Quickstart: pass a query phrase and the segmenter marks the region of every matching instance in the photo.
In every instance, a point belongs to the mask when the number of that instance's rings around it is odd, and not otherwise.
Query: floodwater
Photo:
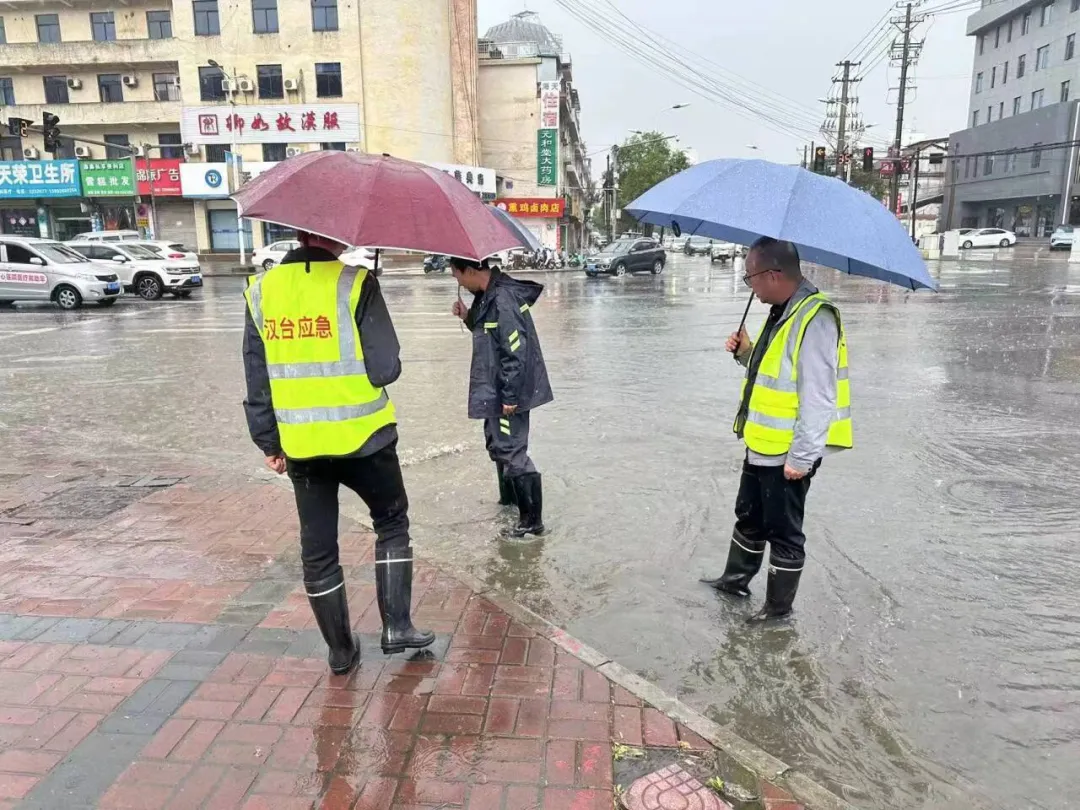
[[[820,270],[814,279],[843,309],[850,347],[856,450],[827,459],[811,490],[806,523],[809,559],[792,624],[778,629],[748,628],[742,621],[762,599],[763,579],[751,603],[731,604],[696,581],[723,568],[742,453],[729,429],[738,393],[739,369],[722,348],[747,299],[739,271],[677,256],[663,276],[588,280],[579,273],[550,274],[535,313],[557,401],[533,415],[533,455],[545,478],[547,537],[524,546],[496,539],[505,521],[478,424],[464,418],[470,340],[448,312],[456,291],[450,277],[385,278],[384,287],[404,346],[404,378],[394,387],[416,542],[425,554],[477,575],[791,764],[810,773],[860,806],[877,808],[1070,807],[1080,755],[1080,598],[1075,504],[1080,487],[1080,271],[1061,259],[1013,260],[988,255],[935,268],[941,293],[909,292]],[[253,472],[261,460],[247,439],[241,408],[241,280],[212,278],[201,297],[63,314],[38,306],[0,312],[0,442],[11,457],[96,458],[119,469],[177,457]],[[766,309],[756,304],[749,323],[756,329]]]

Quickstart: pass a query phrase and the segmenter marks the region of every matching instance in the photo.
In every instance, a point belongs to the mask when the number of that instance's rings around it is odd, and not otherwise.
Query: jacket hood
[[[493,275],[493,286],[502,286],[509,289],[515,297],[519,298],[522,302],[531,305],[535,304],[544,289],[543,285],[535,281],[516,279],[497,270],[497,275]]]

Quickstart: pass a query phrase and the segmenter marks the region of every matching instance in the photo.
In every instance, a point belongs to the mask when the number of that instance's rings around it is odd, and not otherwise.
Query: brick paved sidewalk
[[[620,787],[617,754],[625,743],[680,755],[714,755],[710,743],[602,675],[575,641],[518,615],[453,577],[418,562],[414,590],[415,620],[440,634],[429,656],[386,658],[379,649],[370,534],[343,522],[341,541],[353,620],[364,641],[362,666],[349,677],[331,676],[302,589],[291,496],[276,485],[177,470],[123,476],[69,469],[0,473],[0,808],[245,808],[545,810],[609,810]],[[787,792],[759,782],[755,807],[789,810],[799,807]]]

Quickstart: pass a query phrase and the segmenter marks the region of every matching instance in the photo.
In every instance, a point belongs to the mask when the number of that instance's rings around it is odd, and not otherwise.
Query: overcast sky
[[[792,102],[775,101],[776,112],[796,133],[779,132],[757,118],[696,94],[654,67],[644,66],[551,0],[479,0],[479,32],[527,8],[538,13],[548,29],[563,37],[564,48],[573,58],[574,82],[580,93],[582,122],[590,152],[623,140],[632,129],[659,129],[679,136],[681,145],[693,147],[699,158],[762,156],[785,164],[801,158],[803,145],[815,138],[813,118],[824,118],[825,105],[817,102],[829,92],[836,65],[894,4],[879,0],[821,0],[810,5],[800,0],[759,0],[745,4],[712,0],[612,0],[624,16],[674,43],[663,50],[643,41],[642,50],[667,58],[691,58],[679,48],[704,57],[726,70],[703,68],[705,75],[732,83],[748,80]],[[974,42],[963,34],[968,12],[936,16],[919,26],[917,36],[925,38],[925,47],[915,73],[917,89],[909,98],[905,127],[927,137],[944,136],[965,126]],[[878,148],[893,137],[896,117],[895,97],[899,71],[883,61],[857,87],[862,115]],[[610,11],[607,0],[577,0],[587,8]],[[688,109],[667,110],[671,105],[688,102]]]

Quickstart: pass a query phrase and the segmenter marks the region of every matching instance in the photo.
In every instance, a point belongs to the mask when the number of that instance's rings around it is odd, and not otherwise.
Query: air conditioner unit
[[[81,79],[76,77],[72,77],[67,79],[67,84],[68,88],[74,90],[78,90],[82,88],[83,84]]]
[[[288,147],[286,150],[286,154],[287,158],[295,157],[303,153],[302,149],[298,147]]]
[[[92,153],[90,148],[86,146],[76,146],[74,150],[76,157],[82,159],[92,158]]]
[[[23,155],[25,159],[30,160],[36,160],[39,156],[39,152],[37,148],[33,147],[28,147],[23,149]]]
[[[133,88],[138,86],[138,77],[134,74],[127,74],[122,77],[122,82],[125,87],[129,87]]]
[[[283,82],[283,87],[285,91],[291,92],[295,92],[299,90],[299,80],[294,78],[285,78]]]
[[[236,83],[230,79],[223,79],[221,84],[223,92],[227,93],[231,93],[235,94],[237,91]]]
[[[138,157],[145,157],[147,154],[146,146],[138,145],[134,147],[133,156]]]
[[[197,156],[201,154],[201,148],[198,144],[192,143],[185,143],[184,146],[185,152],[190,156]]]
[[[255,84],[252,80],[245,78],[238,79],[237,85],[240,92],[249,93],[254,92],[255,88]]]
[[[178,75],[174,77],[173,78],[172,82],[173,86],[180,87],[181,81],[180,76]]]

